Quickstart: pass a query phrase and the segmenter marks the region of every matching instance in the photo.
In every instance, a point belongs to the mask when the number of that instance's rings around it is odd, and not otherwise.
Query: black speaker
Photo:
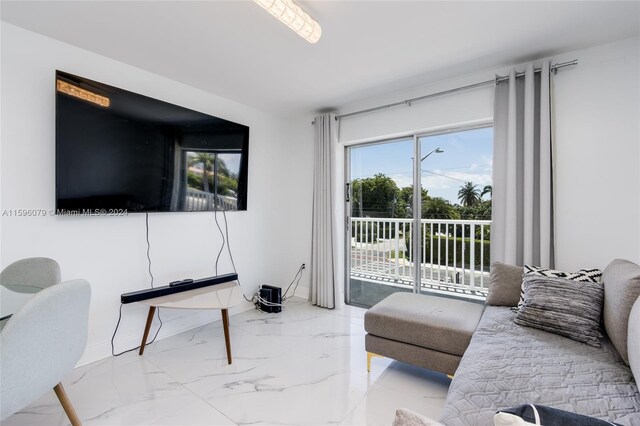
[[[158,297],[196,289],[204,287],[233,281],[238,279],[237,274],[234,273],[194,280],[192,279],[187,279],[180,281],[171,283],[170,285],[121,294],[121,303],[125,304]]]
[[[282,292],[281,288],[267,285],[262,285],[259,292],[260,298],[268,302],[276,304],[281,304],[282,302],[281,292]],[[279,306],[274,306],[270,305],[260,302],[260,310],[264,312],[271,313],[278,313],[282,311],[282,307],[278,305]]]

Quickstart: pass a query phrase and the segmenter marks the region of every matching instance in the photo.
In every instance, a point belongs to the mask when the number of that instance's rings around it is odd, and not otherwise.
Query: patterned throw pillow
[[[557,278],[561,278],[581,282],[601,282],[602,276],[602,271],[598,269],[582,269],[574,273],[569,273],[536,266],[524,265],[524,273],[523,278],[527,276],[539,276]],[[518,307],[514,309],[519,311],[524,302],[524,279],[522,287],[521,285],[520,299],[517,306]]]
[[[514,322],[519,325],[535,328],[563,336],[596,347],[600,347],[600,322],[604,297],[604,287],[601,283],[591,282],[581,282],[564,278],[553,278],[526,274],[523,280],[524,290],[524,304],[517,313]]]

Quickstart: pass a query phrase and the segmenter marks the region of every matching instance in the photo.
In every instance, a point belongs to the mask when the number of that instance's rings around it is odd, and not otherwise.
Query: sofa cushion
[[[639,296],[634,304],[629,317],[628,326],[628,358],[630,367],[637,382],[640,382],[640,298]]]
[[[524,276],[529,276],[529,275],[553,278],[562,278],[579,282],[602,282],[602,271],[596,268],[588,269],[582,269],[576,272],[572,273],[565,272],[537,266],[524,265]],[[521,292],[520,299],[516,308],[521,309],[524,300],[523,297],[524,287],[522,287]]]
[[[373,335],[430,349],[455,355],[462,356],[467,348],[484,310],[484,305],[473,302],[447,298],[409,293],[394,293],[371,308],[365,313],[364,324],[366,331]]]
[[[520,297],[523,274],[523,267],[510,265],[499,262],[493,262],[491,266],[490,275],[490,280],[486,302],[487,305],[498,306],[511,306],[513,307],[517,305]]]
[[[633,413],[640,413],[640,395],[637,384],[633,379],[630,368],[626,366],[609,340],[602,339],[600,349],[558,335],[533,328],[518,326],[513,320],[516,314],[507,307],[487,306],[470,344],[462,359],[451,383],[442,414],[438,420],[447,426],[490,425],[497,409],[517,406],[528,403],[545,405],[571,412],[625,424],[622,420]]]
[[[605,269],[603,273],[604,289],[604,327],[610,339],[624,360],[628,365],[629,361],[627,348],[628,328],[629,316],[633,305],[640,294],[640,266],[627,260],[616,259],[609,264]]]
[[[635,412],[637,413],[630,413],[626,415],[616,418],[616,424],[619,424],[625,426],[636,426],[640,425],[640,412]]]
[[[581,282],[560,278],[553,278],[531,275],[525,275],[523,282],[524,292],[524,303],[517,313],[514,322],[520,325],[536,328],[564,336],[574,340],[598,347],[600,343],[599,339],[601,335],[599,330],[604,292],[602,283],[586,282]]]

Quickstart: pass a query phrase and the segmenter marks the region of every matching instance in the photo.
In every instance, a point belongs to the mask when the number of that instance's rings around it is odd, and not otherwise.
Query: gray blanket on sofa
[[[640,424],[640,395],[630,370],[622,361],[609,341],[603,337],[601,348],[592,347],[551,333],[518,325],[513,322],[514,314],[509,308],[488,306],[482,318],[452,382],[440,421],[448,426],[463,425],[492,425],[496,409],[513,407],[528,403],[535,403],[612,421],[620,421],[624,424]]]

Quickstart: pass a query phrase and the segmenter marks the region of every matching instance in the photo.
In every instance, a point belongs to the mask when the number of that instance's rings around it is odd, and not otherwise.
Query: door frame
[[[344,243],[344,277],[345,281],[344,294],[344,304],[359,306],[350,302],[351,240],[351,189],[350,171],[351,149],[394,142],[413,140],[414,147],[413,170],[413,199],[412,212],[422,212],[421,188],[421,162],[421,148],[420,139],[426,137],[472,130],[494,126],[493,119],[486,119],[464,124],[458,124],[445,127],[439,127],[432,130],[402,134],[396,136],[347,144],[344,144],[344,176],[342,184],[344,189],[344,218],[345,222]],[[420,252],[420,239],[415,234],[421,232],[421,214],[414,215],[413,220],[412,242],[414,254]],[[421,273],[421,268],[414,265],[413,284],[412,293],[420,293]]]

